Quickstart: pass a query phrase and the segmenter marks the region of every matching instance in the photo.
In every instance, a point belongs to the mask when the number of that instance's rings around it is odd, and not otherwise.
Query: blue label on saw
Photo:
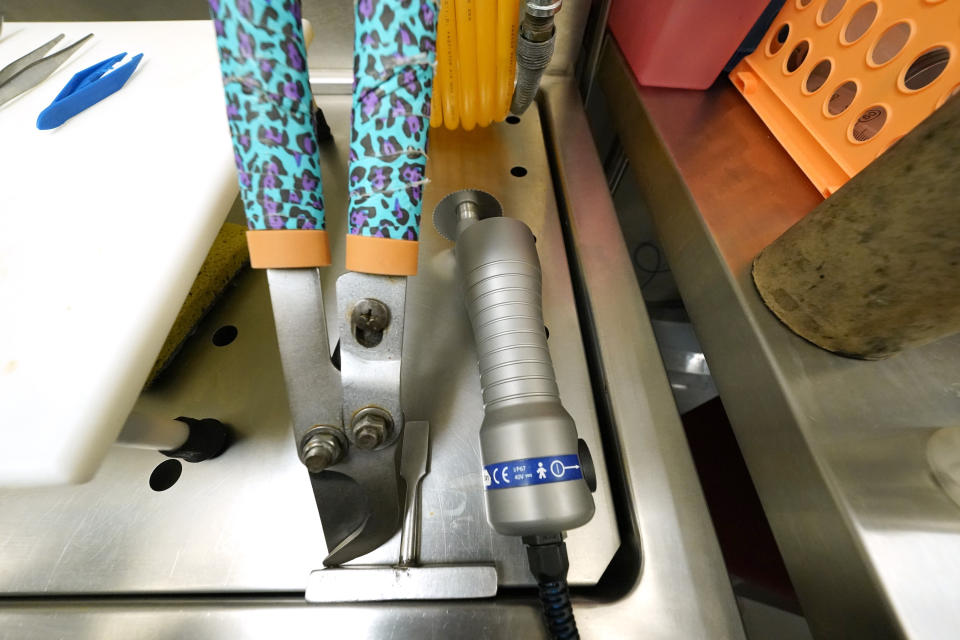
[[[489,490],[502,489],[583,479],[579,458],[576,454],[523,459],[486,465],[483,470],[483,477],[485,489]]]

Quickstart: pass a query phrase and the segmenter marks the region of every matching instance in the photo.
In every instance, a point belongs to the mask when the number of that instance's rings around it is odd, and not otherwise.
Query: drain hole
[[[522,177],[526,176],[528,172],[526,168],[522,166],[516,166],[510,169],[510,173],[515,177]]]
[[[227,346],[235,340],[238,334],[238,329],[232,325],[226,325],[217,329],[212,336],[212,341],[214,345],[220,347]]]
[[[509,124],[517,124],[520,122],[520,118],[514,115],[511,115],[507,116],[506,121]]]
[[[182,465],[180,461],[175,459],[168,459],[157,465],[151,474],[149,480],[149,485],[151,489],[157,492],[165,491],[170,488],[177,482],[181,475],[182,471]]]

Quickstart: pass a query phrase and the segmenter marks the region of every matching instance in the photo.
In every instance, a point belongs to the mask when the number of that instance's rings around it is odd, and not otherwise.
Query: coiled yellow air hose
[[[431,108],[431,127],[444,126],[452,130],[461,126],[467,130],[501,121],[507,116],[513,92],[516,69],[516,48],[520,0],[440,0],[440,8],[437,41],[437,65]]]

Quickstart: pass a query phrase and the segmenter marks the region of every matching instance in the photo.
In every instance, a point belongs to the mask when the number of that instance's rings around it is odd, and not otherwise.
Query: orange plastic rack
[[[756,51],[738,63],[729,77],[772,132],[823,195],[828,196],[960,90],[960,0],[788,0]]]

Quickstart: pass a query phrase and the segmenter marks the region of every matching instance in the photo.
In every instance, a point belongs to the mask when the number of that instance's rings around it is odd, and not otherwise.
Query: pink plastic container
[[[706,89],[712,84],[770,0],[612,0],[608,25],[640,85],[693,89]]]

